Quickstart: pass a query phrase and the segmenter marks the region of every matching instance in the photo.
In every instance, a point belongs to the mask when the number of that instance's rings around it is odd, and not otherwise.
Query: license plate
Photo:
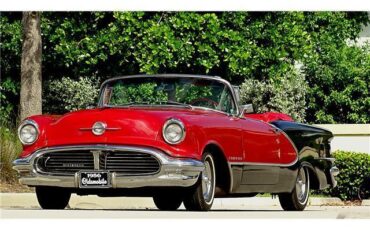
[[[80,188],[101,188],[110,187],[110,182],[109,173],[104,171],[94,171],[88,172],[84,171],[79,173],[80,174],[79,176],[80,182],[79,184]]]

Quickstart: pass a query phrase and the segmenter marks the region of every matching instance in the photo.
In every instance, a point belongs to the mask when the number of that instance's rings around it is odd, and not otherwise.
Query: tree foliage
[[[62,114],[71,111],[79,110],[80,109],[84,109],[97,103],[97,98],[99,90],[99,85],[96,79],[92,78],[85,77],[81,77],[76,80],[66,77],[62,77],[61,79],[57,79],[47,80],[44,84],[43,104],[45,105],[44,113],[58,114]]]
[[[250,103],[254,106],[254,110],[259,113],[274,111],[288,114],[295,120],[301,122],[305,122],[305,102],[306,92],[308,88],[304,75],[296,68],[292,67],[291,71],[287,72],[281,80],[277,81],[268,80],[266,81],[261,81],[254,79],[246,79],[244,83],[241,85],[240,94],[242,104],[246,104]]]
[[[351,90],[367,80],[369,76],[368,70],[360,74],[361,70],[368,68],[368,62],[348,63],[352,60],[362,59],[366,55],[363,50],[351,51],[353,47],[348,47],[345,41],[355,39],[361,30],[361,26],[368,22],[367,13],[327,12],[230,12],[208,13],[186,12],[85,12],[81,13],[43,12],[41,28],[43,39],[43,79],[59,79],[65,76],[75,80],[82,76],[96,76],[104,79],[110,76],[144,73],[184,73],[218,75],[238,85],[246,79],[280,81],[290,70],[292,65],[298,61],[303,64],[303,71],[309,84],[307,101],[309,122],[368,122],[366,115],[366,106],[361,101],[368,100],[368,96]],[[20,40],[20,14],[5,13],[1,14],[1,75],[15,83],[19,80]],[[331,91],[338,90],[341,95],[346,88],[349,92],[345,95],[352,98],[343,102],[337,102],[342,96],[330,96]],[[345,57],[344,51],[351,53],[351,59]],[[343,115],[337,115],[343,109]],[[340,82],[341,86],[334,82]]]

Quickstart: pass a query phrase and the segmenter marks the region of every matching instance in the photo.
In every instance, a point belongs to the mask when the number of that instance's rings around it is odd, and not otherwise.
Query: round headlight
[[[185,129],[183,124],[181,121],[174,119],[170,119],[164,124],[162,132],[163,132],[163,136],[165,141],[170,144],[177,144],[183,141],[185,137]]]
[[[34,143],[37,139],[39,134],[38,126],[37,123],[31,120],[25,120],[19,127],[18,131],[18,135],[21,142],[25,145],[30,145]]]

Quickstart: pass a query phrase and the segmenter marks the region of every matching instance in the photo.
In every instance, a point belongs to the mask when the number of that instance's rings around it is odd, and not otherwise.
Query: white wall
[[[357,152],[361,152],[370,154],[370,124],[334,124],[336,125],[328,124],[315,125],[317,126],[329,130],[335,135],[331,143],[331,147],[332,151],[339,150],[343,150]]]

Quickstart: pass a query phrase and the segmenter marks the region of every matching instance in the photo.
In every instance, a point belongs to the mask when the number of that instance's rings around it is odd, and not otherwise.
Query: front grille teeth
[[[101,151],[98,157],[99,163],[98,165],[100,170],[105,170],[119,174],[128,176],[143,175],[149,175],[158,173],[160,170],[160,164],[158,159],[152,155],[147,153],[124,151]],[[66,151],[52,152],[46,153],[39,157],[36,162],[38,171],[43,173],[54,174],[72,175],[82,170],[86,170],[89,171],[94,170],[94,157],[92,152],[87,150],[81,150],[77,152]]]
[[[149,154],[144,153],[126,152],[110,152],[100,156],[100,168],[121,174],[128,175],[146,175],[158,173],[160,169],[160,165],[158,160],[153,156]]]

